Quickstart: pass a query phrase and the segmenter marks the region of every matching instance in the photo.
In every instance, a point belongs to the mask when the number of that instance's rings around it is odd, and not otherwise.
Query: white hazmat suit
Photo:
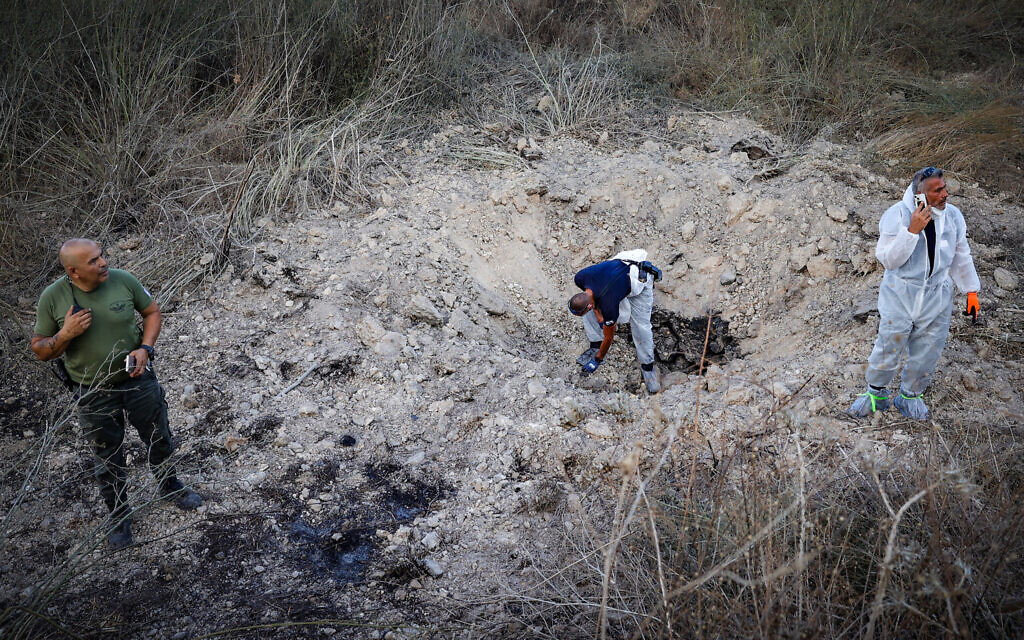
[[[866,379],[871,388],[884,389],[896,375],[902,355],[907,352],[907,361],[902,373],[901,396],[895,402],[906,415],[905,406],[916,400],[920,407],[910,407],[912,416],[923,419],[928,412],[919,397],[929,385],[938,360],[946,343],[951,320],[955,285],[964,293],[979,291],[980,284],[967,240],[965,220],[960,210],[947,202],[943,210],[932,208],[932,218],[935,222],[935,243],[933,263],[929,274],[929,259],[925,231],[913,235],[908,229],[916,205],[912,186],[907,188],[902,200],[889,208],[880,219],[876,256],[885,268],[878,299],[880,320],[877,338],[868,360]]]

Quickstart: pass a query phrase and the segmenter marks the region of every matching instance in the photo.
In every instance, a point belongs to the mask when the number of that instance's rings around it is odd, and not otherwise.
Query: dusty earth
[[[242,631],[234,637],[568,637],[568,619],[510,628],[509,595],[525,593],[571,554],[566,532],[587,525],[602,534],[619,461],[639,443],[642,464],[656,456],[670,430],[657,425],[692,423],[698,404],[708,457],[783,404],[808,444],[824,442],[884,456],[927,429],[892,412],[861,423],[842,415],[859,387],[878,321],[872,307],[882,271],[873,254],[879,216],[907,187],[866,169],[860,150],[821,142],[790,153],[748,120],[666,112],[646,140],[596,136],[525,140],[501,126],[452,125],[424,140],[401,142],[375,171],[379,199],[373,207],[310,211],[284,224],[264,219],[264,239],[250,251],[235,251],[226,270],[195,299],[180,301],[165,315],[157,361],[187,479],[207,500],[200,512],[184,514],[163,503],[146,504],[153,493],[137,434],[130,437],[137,546],[115,554],[81,549],[104,518],[75,421],[61,430],[23,504],[11,515],[14,528],[0,558],[0,604],[33,604],[83,637],[191,638],[231,628],[328,619],[333,623]],[[937,426],[972,422],[1019,429],[1024,411],[1019,345],[998,342],[1022,322],[1017,252],[1024,237],[1020,206],[953,178],[951,196],[967,218],[979,274],[983,323],[971,326],[958,312],[928,400]],[[605,366],[586,380],[573,362],[585,345],[581,326],[565,309],[575,270],[625,249],[644,247],[666,274],[655,295],[658,352],[666,389],[653,399],[643,391],[629,335],[620,335]],[[46,427],[42,408],[51,389],[7,389],[0,401],[4,465],[32,463]],[[70,558],[79,563],[47,602],[39,585]],[[713,314],[708,367],[697,376],[708,315]],[[130,238],[108,249],[112,265],[128,257],[136,243]],[[18,486],[3,486],[4,505],[12,505]],[[652,421],[653,402],[665,419]]]

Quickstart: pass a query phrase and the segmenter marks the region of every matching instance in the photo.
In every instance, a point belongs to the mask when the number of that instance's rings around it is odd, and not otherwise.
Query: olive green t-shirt
[[[135,311],[141,311],[151,304],[152,296],[133,275],[124,270],[109,269],[107,281],[92,291],[86,292],[74,286],[67,276],[63,276],[43,290],[38,304],[35,335],[54,336],[63,326],[66,313],[76,299],[79,306],[92,310],[92,321],[88,329],[70,342],[64,353],[65,365],[71,378],[78,383],[89,386],[95,382],[116,383],[129,379],[124,362],[126,355],[141,345],[141,333],[135,322]]]

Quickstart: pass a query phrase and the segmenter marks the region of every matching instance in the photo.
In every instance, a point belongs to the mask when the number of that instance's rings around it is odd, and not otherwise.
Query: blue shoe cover
[[[866,417],[875,412],[887,410],[891,403],[887,395],[883,395],[873,394],[870,390],[859,395],[847,411],[848,414],[854,417]]]
[[[901,392],[895,399],[894,404],[903,416],[915,420],[926,420],[929,412],[927,407],[923,400],[921,395],[915,396],[907,396]]]

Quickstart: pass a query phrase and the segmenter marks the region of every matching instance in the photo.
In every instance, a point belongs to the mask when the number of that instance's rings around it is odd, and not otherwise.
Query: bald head
[[[73,238],[64,242],[59,251],[59,258],[62,265],[67,270],[73,267],[79,267],[91,257],[90,254],[99,249],[99,245],[95,242],[91,240],[82,238]]]
[[[107,280],[108,276],[108,266],[103,254],[102,247],[91,239],[75,238],[67,241],[62,245],[59,254],[60,260],[70,280],[84,291],[91,291]]]

